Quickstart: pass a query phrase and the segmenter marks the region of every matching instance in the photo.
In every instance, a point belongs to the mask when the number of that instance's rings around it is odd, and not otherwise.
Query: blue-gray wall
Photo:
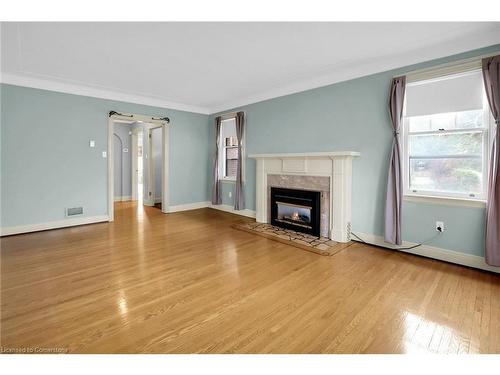
[[[263,153],[325,151],[359,151],[362,155],[353,162],[353,209],[352,216],[353,232],[383,235],[384,212],[388,159],[392,140],[392,134],[387,106],[390,83],[393,76],[413,69],[417,69],[500,50],[499,45],[447,58],[364,77],[224,111],[242,110],[246,112],[246,154]],[[446,232],[431,245],[477,255],[483,255],[484,209],[436,205],[405,202],[403,209],[403,236],[405,240],[418,242],[435,235],[435,220],[445,221]],[[246,208],[255,209],[255,160],[246,158]],[[234,183],[223,183],[223,203],[233,205],[233,199],[228,196],[229,191],[234,192]],[[210,138],[214,138],[214,114],[210,118]],[[214,150],[212,141],[212,156]]]
[[[212,167],[213,147],[213,116],[185,112],[1,84],[1,218],[3,227],[40,223],[64,219],[64,207],[83,205],[87,216],[107,214],[107,160],[102,158],[101,153],[107,146],[107,112],[112,110],[158,116],[168,115],[172,121],[170,143],[170,204],[175,205],[209,200],[211,189],[210,171]],[[246,139],[246,155],[253,153],[357,150],[363,155],[354,161],[353,192],[353,231],[379,235],[383,233],[384,204],[388,157],[392,139],[387,108],[387,95],[392,76],[411,70],[500,50],[500,44],[484,49],[335,84],[238,108],[245,111],[247,116]],[[484,209],[404,202],[403,235],[405,240],[417,242],[434,235],[434,223],[437,219],[445,221],[446,233],[432,245],[477,255],[483,255]],[[255,161],[247,158],[245,190],[248,208],[255,209]],[[230,183],[223,183],[224,203],[233,204],[227,193],[235,187]],[[96,140],[96,148],[90,149],[88,143],[90,139]]]
[[[170,136],[170,205],[176,205],[207,200],[208,171],[205,164],[208,157],[208,128],[206,115],[88,97],[3,84],[1,84],[1,226],[6,227],[49,222],[65,219],[65,207],[84,206],[85,216],[107,215],[107,159],[102,158],[101,152],[107,149],[108,115],[109,110],[157,116],[167,116],[171,119]],[[89,148],[89,139],[96,140],[96,148]]]
[[[114,125],[114,198],[131,197],[132,193],[132,152],[131,154],[132,147],[131,143],[132,137],[129,133],[131,132],[132,124],[116,123]],[[129,152],[123,152],[125,148]]]

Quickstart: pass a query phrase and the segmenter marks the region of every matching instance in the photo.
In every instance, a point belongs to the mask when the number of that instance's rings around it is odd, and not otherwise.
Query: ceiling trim
[[[456,55],[484,47],[495,46],[500,42],[500,34],[491,31],[487,33],[482,32],[469,35],[465,38],[443,44],[439,44],[409,52],[382,57],[378,59],[357,63],[339,66],[331,66],[311,77],[291,77],[283,84],[266,91],[228,101],[211,106],[199,106],[183,103],[172,102],[158,97],[122,92],[78,83],[71,83],[56,79],[45,77],[41,78],[27,73],[14,73],[0,72],[0,82],[15,85],[98,98],[152,106],[169,109],[198,113],[206,115],[220,113],[264,101],[331,85],[349,80],[411,66],[415,64],[429,62],[446,57],[452,57]],[[500,26],[496,26],[494,30],[500,30]]]
[[[327,86],[337,83],[381,73],[396,70],[402,70],[413,65],[421,63],[429,63],[431,66],[433,61],[443,58],[451,58],[456,57],[460,59],[458,55],[473,51],[477,49],[497,46],[500,41],[500,35],[493,34],[486,37],[473,35],[468,38],[467,43],[448,43],[446,46],[440,45],[403,54],[391,56],[368,62],[339,67],[332,67],[330,72],[325,72],[321,75],[317,75],[308,79],[296,80],[290,79],[292,83],[269,90],[253,95],[229,101],[219,105],[214,106],[210,108],[210,114],[215,114],[272,99]]]
[[[16,74],[1,72],[0,79],[1,83],[27,87],[70,94],[93,97],[103,99],[112,100],[130,103],[150,106],[182,111],[204,114],[208,115],[210,112],[208,108],[181,103],[167,101],[160,98],[151,97],[98,88],[79,84],[68,83],[54,80],[43,79],[21,74]]]

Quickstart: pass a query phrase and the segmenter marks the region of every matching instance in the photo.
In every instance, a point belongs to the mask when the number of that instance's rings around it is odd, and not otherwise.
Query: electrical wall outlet
[[[444,232],[444,222],[440,221],[436,221],[435,226],[436,231],[440,232]]]

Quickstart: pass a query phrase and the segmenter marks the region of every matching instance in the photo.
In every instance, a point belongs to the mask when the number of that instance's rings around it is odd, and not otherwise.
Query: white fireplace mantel
[[[304,158],[308,159],[317,158],[327,158],[350,157],[355,157],[360,155],[360,152],[348,151],[336,151],[334,152],[320,152],[298,153],[284,153],[262,154],[255,154],[249,155],[249,158],[259,159],[264,158],[268,159],[277,158],[281,159],[288,158]]]
[[[357,151],[335,151],[333,152],[287,153],[265,154],[253,154],[248,157],[256,159],[256,221],[262,223],[269,223],[268,190],[268,174],[287,175],[325,176],[330,178],[330,239],[339,242],[350,242],[352,179],[352,159],[360,155]]]

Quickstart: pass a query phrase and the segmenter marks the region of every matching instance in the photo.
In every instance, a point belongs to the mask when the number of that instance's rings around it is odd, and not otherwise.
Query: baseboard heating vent
[[[75,207],[71,208],[67,208],[66,211],[66,216],[70,217],[73,216],[83,215],[83,207]]]

